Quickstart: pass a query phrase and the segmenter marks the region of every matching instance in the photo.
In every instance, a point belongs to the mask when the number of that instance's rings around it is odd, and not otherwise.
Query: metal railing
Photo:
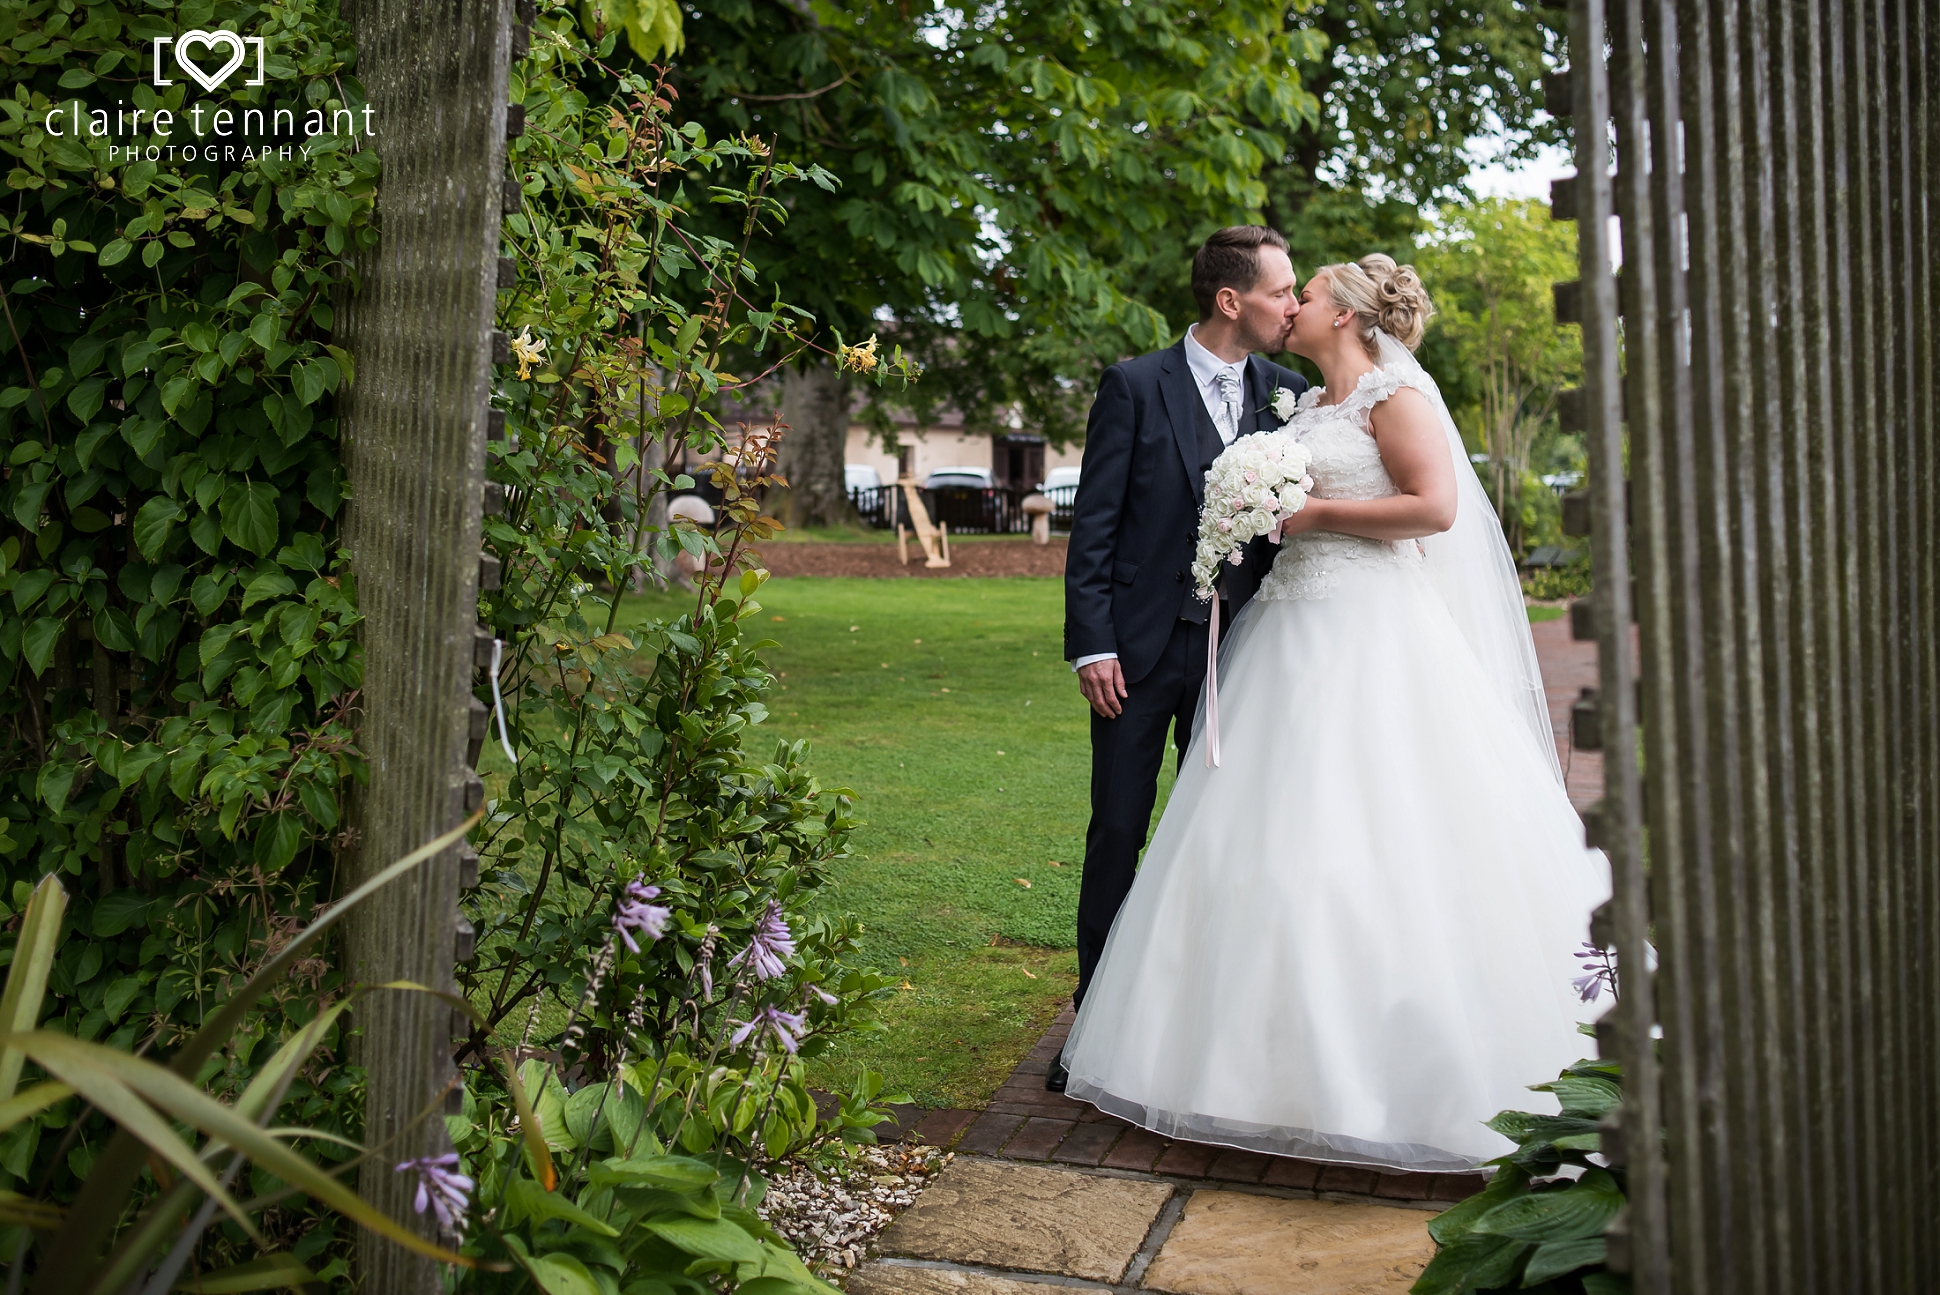
[[[1022,509],[1022,500],[1037,492],[1009,487],[976,488],[952,486],[918,491],[933,522],[944,523],[952,534],[1016,534],[1029,532],[1031,519]],[[899,489],[892,485],[850,489],[849,497],[863,523],[875,529],[892,529],[901,516],[902,501]],[[1069,533],[1077,487],[1072,485],[1043,492],[1053,502],[1052,532]]]
[[[1595,591],[1578,623],[1599,641],[1602,681],[1593,729],[1606,757],[1606,796],[1585,821],[1612,861],[1616,892],[1595,937],[1618,947],[1624,998],[1598,1025],[1599,1044],[1626,1067],[1625,1104],[1605,1150],[1627,1174],[1630,1207],[1610,1234],[1610,1262],[1649,1295],[1920,1291],[1940,1282],[1940,1236],[1929,1207],[1940,1154],[1940,746],[1940,435],[1933,308],[1934,80],[1940,69],[1940,20],[1927,0],[1571,0],[1572,71],[1551,79],[1551,106],[1574,111],[1578,177],[1557,187],[1556,208],[1578,219],[1582,281],[1558,287],[1558,317],[1584,324],[1585,387],[1567,403],[1588,435]],[[1622,283],[1610,274],[1609,214],[1621,217]],[[1609,122],[1622,168],[1611,173]]]

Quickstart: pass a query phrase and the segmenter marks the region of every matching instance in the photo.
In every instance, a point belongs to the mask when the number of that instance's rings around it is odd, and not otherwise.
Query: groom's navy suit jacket
[[[1184,339],[1170,348],[1112,366],[1104,372],[1090,414],[1066,567],[1065,659],[1117,652],[1127,685],[1140,681],[1156,663],[1181,615],[1194,617],[1190,569],[1194,554],[1212,424],[1187,362]],[[1246,365],[1240,433],[1279,427],[1269,405],[1276,386],[1302,393],[1309,385],[1298,373],[1252,355]],[[1262,539],[1250,546],[1244,566],[1222,568],[1219,591],[1234,615],[1257,588],[1276,551]]]

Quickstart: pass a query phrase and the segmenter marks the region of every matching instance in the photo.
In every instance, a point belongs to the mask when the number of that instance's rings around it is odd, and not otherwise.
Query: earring
[[[1339,328],[1342,324],[1342,320],[1336,319],[1338,320],[1333,321],[1333,328]]]

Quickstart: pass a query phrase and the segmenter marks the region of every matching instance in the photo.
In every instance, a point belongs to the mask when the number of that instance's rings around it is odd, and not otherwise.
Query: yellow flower
[[[865,342],[858,346],[840,346],[839,351],[839,367],[863,373],[874,373],[879,365],[879,359],[876,352],[878,343],[876,334],[872,334]]]
[[[523,380],[528,379],[533,368],[543,363],[545,350],[547,343],[543,340],[537,340],[530,338],[529,325],[522,328],[520,334],[511,340],[511,347],[519,367],[518,379]]]

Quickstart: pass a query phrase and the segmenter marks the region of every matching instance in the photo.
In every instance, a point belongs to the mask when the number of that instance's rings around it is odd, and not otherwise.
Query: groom
[[[1276,387],[1300,394],[1308,385],[1299,374],[1252,354],[1281,352],[1298,310],[1297,288],[1284,237],[1271,228],[1239,225],[1214,232],[1194,256],[1191,285],[1200,316],[1178,345],[1107,368],[1091,410],[1067,559],[1065,650],[1092,711],[1092,813],[1087,835],[1078,914],[1079,981],[1073,1001],[1080,1004],[1120,906],[1130,889],[1156,797],[1156,781],[1169,731],[1183,760],[1205,675],[1210,605],[1195,598],[1190,577],[1206,470],[1236,437],[1280,426],[1270,406]],[[1262,539],[1249,546],[1244,566],[1220,566],[1221,623],[1230,625],[1272,562],[1273,550]],[[1067,1074],[1061,1057],[1051,1068],[1045,1087],[1062,1092]]]

